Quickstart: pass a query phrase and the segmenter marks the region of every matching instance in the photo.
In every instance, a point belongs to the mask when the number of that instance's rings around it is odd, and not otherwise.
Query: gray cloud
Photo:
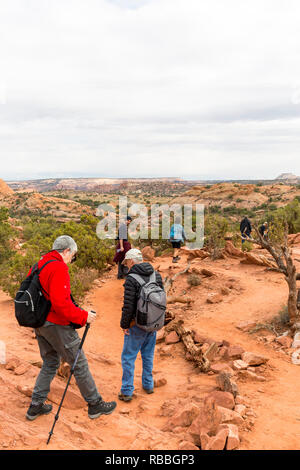
[[[85,175],[122,176],[182,176],[200,178],[271,178],[284,171],[291,171],[299,175],[300,71],[299,53],[300,33],[298,25],[300,6],[296,0],[290,0],[288,9],[280,0],[269,0],[248,2],[212,0],[208,2],[173,0],[88,0],[84,2],[77,0],[13,0],[0,3],[2,25],[0,36],[0,151],[3,177],[11,179],[16,177]]]

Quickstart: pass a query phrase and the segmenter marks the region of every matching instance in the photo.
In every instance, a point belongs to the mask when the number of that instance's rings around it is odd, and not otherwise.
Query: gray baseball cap
[[[140,250],[138,249],[133,248],[133,249],[128,250],[125,255],[125,257],[123,262],[123,264],[125,260],[132,259],[139,261],[143,261],[143,256]]]

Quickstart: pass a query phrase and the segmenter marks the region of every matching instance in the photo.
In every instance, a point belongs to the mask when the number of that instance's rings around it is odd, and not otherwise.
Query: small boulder
[[[257,354],[250,352],[246,352],[242,354],[242,360],[248,364],[249,365],[258,366],[262,364],[265,364],[269,359],[266,357],[262,355]]]
[[[163,342],[165,335],[165,329],[164,328],[160,329],[157,333],[156,338],[156,342],[157,344]]]
[[[5,369],[14,371],[21,363],[21,361],[17,358],[13,358],[9,360],[8,361],[6,365],[5,364]]]
[[[211,293],[213,294],[209,294],[206,300],[207,303],[212,304],[218,303],[222,302],[223,299],[221,295],[216,293]]]
[[[173,329],[165,338],[165,343],[169,345],[170,344],[174,344],[180,342],[180,339],[177,333]]]
[[[202,432],[200,435],[200,442],[201,450],[206,450],[209,443],[211,439],[211,437],[206,433]]]
[[[31,389],[27,386],[16,385],[18,386],[16,387],[19,392],[28,397],[31,397],[32,395],[32,389]]]
[[[214,399],[217,406],[221,406],[232,410],[235,406],[235,401],[233,395],[229,392],[219,391],[217,390],[212,392],[205,398],[208,399],[212,398]]]
[[[155,256],[155,251],[152,247],[148,246],[146,246],[140,251],[142,251],[143,259],[146,261],[153,261]]]
[[[292,338],[291,338],[287,336],[280,336],[275,339],[276,342],[285,348],[290,348],[293,342]]]
[[[178,450],[198,450],[200,449],[191,442],[189,441],[182,441],[179,443]]]
[[[232,346],[228,347],[226,353],[224,357],[228,360],[232,360],[241,359],[242,354],[245,352],[243,348],[237,345],[238,346]]]
[[[216,363],[211,365],[210,368],[214,373],[227,372],[232,375],[234,374],[233,370],[232,369],[229,365],[225,363],[218,362]]]
[[[263,382],[267,379],[263,376],[256,374],[256,373],[249,370],[242,370],[238,372],[238,375],[239,379],[248,379],[250,380]]]
[[[212,435],[216,433],[218,428],[222,421],[222,414],[218,407],[215,403],[214,399],[207,399],[204,403],[199,415],[193,422],[189,429],[189,433],[197,446],[200,445],[200,438],[204,433]]]
[[[244,421],[240,414],[235,411],[223,407],[217,406],[218,411],[222,412],[221,413],[221,423],[227,423],[236,424],[237,426],[241,425]]]
[[[239,329],[246,332],[252,329],[256,326],[256,322],[250,321],[244,321],[235,326]]]
[[[210,338],[205,337],[207,336],[202,335],[196,331],[192,330],[192,336],[195,343],[203,344],[206,343],[210,344],[214,343],[214,340]]]
[[[293,342],[292,344],[292,348],[299,348],[300,346],[300,332],[297,332],[294,336]]]
[[[205,450],[224,450],[226,443],[227,437],[229,432],[228,429],[220,429],[215,436],[210,439],[207,445]]]
[[[195,418],[199,415],[200,411],[199,407],[193,403],[189,403],[180,410],[172,417],[168,421],[163,429],[163,431],[171,431],[175,428],[179,426],[180,427],[187,427],[191,425]]]
[[[14,373],[14,374],[18,376],[23,375],[29,370],[29,365],[27,364],[20,364],[19,366],[15,368]]]
[[[231,381],[231,374],[227,372],[220,372],[216,378],[216,381],[219,388],[223,391],[224,391],[231,393],[235,398],[238,394],[238,388],[236,384],[232,379]]]
[[[247,363],[242,360],[235,360],[232,365],[232,368],[235,370],[240,371],[238,370],[243,370],[247,369],[248,365]]]
[[[228,431],[226,450],[231,450],[238,449],[238,448],[240,444],[239,434],[237,425],[233,424],[221,424],[219,428],[222,429],[227,429]]]
[[[246,410],[246,406],[242,404],[237,404],[234,409],[234,411],[235,411],[241,415],[242,417],[245,416]]]
[[[292,353],[291,359],[293,364],[298,365],[300,364],[300,349],[298,349]]]

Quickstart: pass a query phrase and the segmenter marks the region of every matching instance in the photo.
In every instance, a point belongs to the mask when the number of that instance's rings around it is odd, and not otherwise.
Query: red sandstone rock
[[[235,406],[235,401],[233,396],[230,392],[218,391],[217,390],[212,392],[205,398],[212,398],[214,399],[217,406],[221,406],[232,410]]]
[[[165,338],[165,343],[168,344],[174,344],[180,341],[180,339],[178,335],[175,331],[171,331]]]
[[[243,348],[237,345],[238,346],[231,346],[228,348],[224,357],[228,360],[232,360],[241,359],[242,354],[245,352]]]
[[[264,356],[250,352],[246,352],[242,354],[242,360],[248,364],[249,365],[257,366],[263,364],[265,364],[269,359]]]
[[[229,372],[232,376],[234,373],[232,369],[228,364],[219,362],[219,363],[212,364],[210,367],[211,370],[216,373],[225,372]]]

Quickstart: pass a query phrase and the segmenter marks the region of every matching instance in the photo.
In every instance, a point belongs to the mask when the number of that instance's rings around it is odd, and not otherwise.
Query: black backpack
[[[35,328],[41,327],[45,322],[51,307],[51,302],[45,298],[43,292],[47,293],[42,287],[40,283],[39,276],[40,272],[50,263],[58,260],[48,260],[39,270],[37,262],[33,267],[31,274],[22,282],[19,290],[16,295],[14,302],[15,302],[15,316],[20,326]]]

